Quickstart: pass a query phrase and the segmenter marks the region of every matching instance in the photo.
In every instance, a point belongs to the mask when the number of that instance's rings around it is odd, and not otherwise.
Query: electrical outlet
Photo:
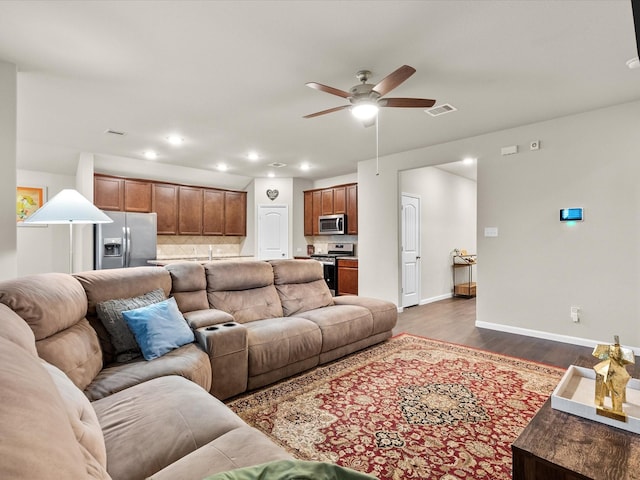
[[[579,315],[580,311],[580,307],[576,306],[571,306],[570,310],[570,314],[571,318],[574,323],[579,323],[580,320]]]

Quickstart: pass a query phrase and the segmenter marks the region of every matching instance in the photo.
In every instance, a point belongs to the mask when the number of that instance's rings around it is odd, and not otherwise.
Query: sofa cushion
[[[86,316],[87,310],[87,299],[81,285],[70,275],[59,273],[43,273],[45,274],[29,275],[16,279],[0,282],[0,303],[6,304],[28,323],[34,333],[36,340],[41,340],[70,327]]]
[[[116,480],[143,479],[230,431],[245,426],[244,422],[221,402],[194,383],[177,376],[170,376],[151,380],[97,401],[93,405],[103,430],[106,445],[108,473]]]
[[[151,379],[172,375],[179,375],[199,385],[206,390],[210,390],[212,378],[209,356],[195,344],[188,344],[150,361],[146,361],[142,358],[123,364],[113,364],[102,370],[85,390],[85,395],[91,400],[97,400]]]
[[[373,326],[372,335],[390,331],[395,327],[397,323],[398,311],[396,305],[391,302],[384,300],[366,297],[348,295],[333,298],[336,305],[355,305],[363,307],[367,309],[371,312],[373,320]]]
[[[26,322],[5,304],[0,303],[0,336],[9,340],[33,355],[37,357],[37,352],[35,344],[35,338],[33,332]]]
[[[319,327],[322,333],[322,353],[359,341],[372,335],[373,331],[373,321],[372,316],[368,309],[358,306],[342,305],[340,306],[336,305],[328,307],[309,311],[298,314],[298,316],[313,322]]]
[[[174,297],[167,300],[144,307],[121,312],[125,321],[132,331],[145,359],[150,360],[157,358],[181,346],[195,341],[195,337],[178,308]]]
[[[185,313],[192,311],[203,310],[209,308],[206,291],[206,278],[204,266],[196,262],[180,262],[170,264],[165,267],[169,272],[171,276],[172,284],[171,295],[175,298],[181,312]]]
[[[99,473],[102,478],[106,477],[106,449],[103,434],[95,412],[87,398],[60,369],[42,360],[43,365],[51,377],[65,405],[69,421],[78,442],[83,448],[85,460],[92,470]]]
[[[326,306],[333,305],[332,295],[324,279],[323,268],[322,264],[314,260],[274,260],[270,261],[274,274],[274,282],[282,305],[284,317]]]
[[[293,459],[285,450],[274,443],[265,435],[254,428],[243,426],[230,431],[151,476],[149,480],[201,480],[208,475],[269,461]]]
[[[50,376],[42,365],[41,360],[6,338],[0,337],[0,426],[2,430],[0,437],[0,478],[16,480],[47,479],[55,480],[85,478],[89,477],[82,452],[69,422],[65,405]]]
[[[151,305],[162,301],[166,298],[162,289],[156,289],[139,296],[128,298],[119,298],[107,300],[96,304],[96,310],[99,318],[108,332],[115,350],[116,358],[117,362],[124,362],[140,356],[141,352],[139,346],[133,333],[122,316],[123,311],[135,309]]]
[[[87,309],[87,299],[80,283],[70,275],[55,273],[31,275],[0,283],[0,302],[14,310],[28,325],[34,333],[38,355],[45,360],[63,370],[79,388],[83,389],[90,383],[102,367],[102,354],[96,333],[85,320]]]
[[[322,337],[319,327],[311,321],[297,317],[285,317],[272,319],[258,320],[245,324],[248,333],[249,365],[249,377],[263,374],[309,358],[316,357],[320,354],[322,346]]]
[[[73,275],[79,281],[86,293],[87,309],[87,318],[97,333],[104,358],[104,363],[108,364],[116,360],[115,352],[109,335],[102,323],[97,317],[96,308],[97,304],[106,300],[135,297],[149,292],[160,287],[164,292],[165,298],[169,296],[171,289],[171,278],[169,272],[164,267],[133,267],[127,268],[87,271]]]
[[[248,261],[220,261],[206,264],[205,269],[207,276],[207,295],[210,307],[230,313],[239,324],[267,318],[275,318],[283,316],[282,306],[273,282],[273,271],[271,266],[268,262]]]

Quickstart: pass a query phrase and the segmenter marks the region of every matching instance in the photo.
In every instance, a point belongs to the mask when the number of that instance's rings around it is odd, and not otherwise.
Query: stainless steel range
[[[310,255],[311,258],[321,262],[324,268],[324,278],[333,296],[335,296],[338,290],[337,257],[354,256],[355,252],[355,245],[352,243],[328,243],[328,252],[325,254],[314,254]]]

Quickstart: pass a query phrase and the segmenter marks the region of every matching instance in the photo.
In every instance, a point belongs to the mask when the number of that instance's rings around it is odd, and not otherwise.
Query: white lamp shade
[[[65,224],[70,223],[85,224],[110,223],[114,221],[95,206],[85,197],[77,191],[73,189],[64,189],[30,216],[25,219],[24,223],[41,224]]]

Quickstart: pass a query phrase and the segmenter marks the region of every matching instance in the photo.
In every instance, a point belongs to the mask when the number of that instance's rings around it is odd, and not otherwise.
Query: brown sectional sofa
[[[163,478],[197,479],[225,470],[292,457],[229,410],[220,400],[278,380],[389,338],[398,316],[395,304],[359,297],[331,297],[322,278],[322,266],[314,261],[285,260],[269,262],[214,262],[204,266],[191,262],[162,267],[146,267],[85,272],[73,276],[55,273],[34,275],[0,283],[0,478],[107,478],[122,479]],[[116,355],[108,334],[96,313],[96,305],[108,299],[135,297],[158,288],[175,299],[197,340],[150,361],[138,359],[123,363],[114,362]]]

